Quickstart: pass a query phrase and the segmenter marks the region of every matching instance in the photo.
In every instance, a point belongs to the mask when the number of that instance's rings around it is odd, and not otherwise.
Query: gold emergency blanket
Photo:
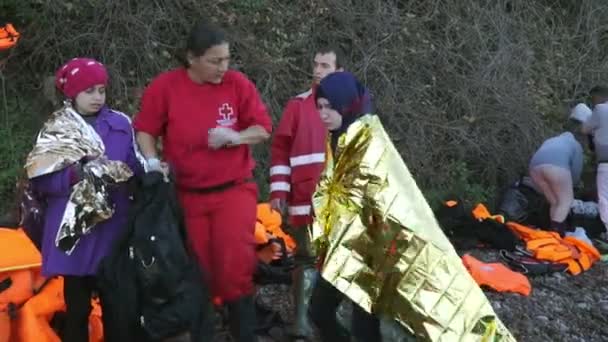
[[[84,158],[89,161],[82,167],[82,179],[72,187],[70,195],[56,238],[56,246],[68,254],[74,250],[80,237],[88,233],[98,223],[111,217],[115,211],[109,199],[109,187],[117,183],[127,181],[133,174],[129,167],[121,161],[110,161],[104,156],[105,148],[102,140],[93,128],[76,112],[68,104],[61,109],[53,113],[44,125],[37,137],[36,142],[32,150],[28,155],[25,166],[29,179],[59,171],[78,163]]]
[[[354,122],[339,140],[335,160],[329,161],[313,199],[316,216],[312,231],[312,237],[320,255],[325,255],[321,275],[352,300],[369,312],[396,320],[424,341],[516,341],[496,315],[484,294],[469,274],[453,247],[440,228],[421,191],[376,116],[367,115]]]

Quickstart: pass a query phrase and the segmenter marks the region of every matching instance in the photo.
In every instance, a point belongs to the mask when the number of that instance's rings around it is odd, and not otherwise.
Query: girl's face
[[[317,99],[317,107],[320,114],[321,119],[325,125],[328,130],[332,131],[337,129],[341,127],[342,123],[342,117],[338,111],[334,110],[331,106],[329,101],[325,98],[321,97]]]
[[[229,45],[227,42],[209,47],[202,56],[193,56],[189,54],[188,59],[190,63],[189,71],[194,78],[201,83],[208,83],[217,84],[221,83],[224,75],[228,69],[231,57]]]
[[[79,93],[74,100],[75,109],[82,115],[91,115],[97,113],[102,108],[105,103],[106,99],[106,86],[102,84],[99,84]]]

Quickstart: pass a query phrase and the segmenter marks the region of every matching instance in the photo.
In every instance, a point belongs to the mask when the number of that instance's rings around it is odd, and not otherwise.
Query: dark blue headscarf
[[[326,98],[329,102],[332,108],[337,111],[342,115],[342,123],[341,127],[331,132],[332,138],[332,149],[335,149],[335,143],[340,135],[345,132],[348,128],[356,119],[365,114],[371,114],[373,110],[371,98],[369,91],[362,85],[352,73],[346,72],[335,72],[322,79],[316,91],[315,98]]]

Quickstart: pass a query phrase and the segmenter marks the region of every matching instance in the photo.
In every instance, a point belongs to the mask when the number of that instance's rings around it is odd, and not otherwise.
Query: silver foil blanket
[[[51,115],[39,133],[34,147],[27,157],[25,168],[30,179],[63,170],[68,167],[82,168],[80,181],[72,186],[68,202],[65,209],[56,238],[56,246],[70,255],[81,236],[89,233],[96,224],[111,217],[114,212],[113,205],[110,201],[109,190],[115,184],[127,181],[133,174],[129,167],[121,161],[110,161],[104,156],[105,148],[102,140],[93,128],[85,122],[83,118],[69,106],[65,106]]]

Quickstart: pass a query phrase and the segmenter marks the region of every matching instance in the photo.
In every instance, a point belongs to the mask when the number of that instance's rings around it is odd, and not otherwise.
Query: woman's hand
[[[229,128],[223,127],[218,127],[209,130],[208,139],[208,146],[212,149],[218,149],[227,145],[234,146],[240,144],[240,133]]]
[[[168,178],[170,171],[170,169],[168,163],[161,161],[157,158],[152,158],[146,159],[147,167],[147,172],[158,172],[162,173],[166,182],[170,181],[169,180]]]

